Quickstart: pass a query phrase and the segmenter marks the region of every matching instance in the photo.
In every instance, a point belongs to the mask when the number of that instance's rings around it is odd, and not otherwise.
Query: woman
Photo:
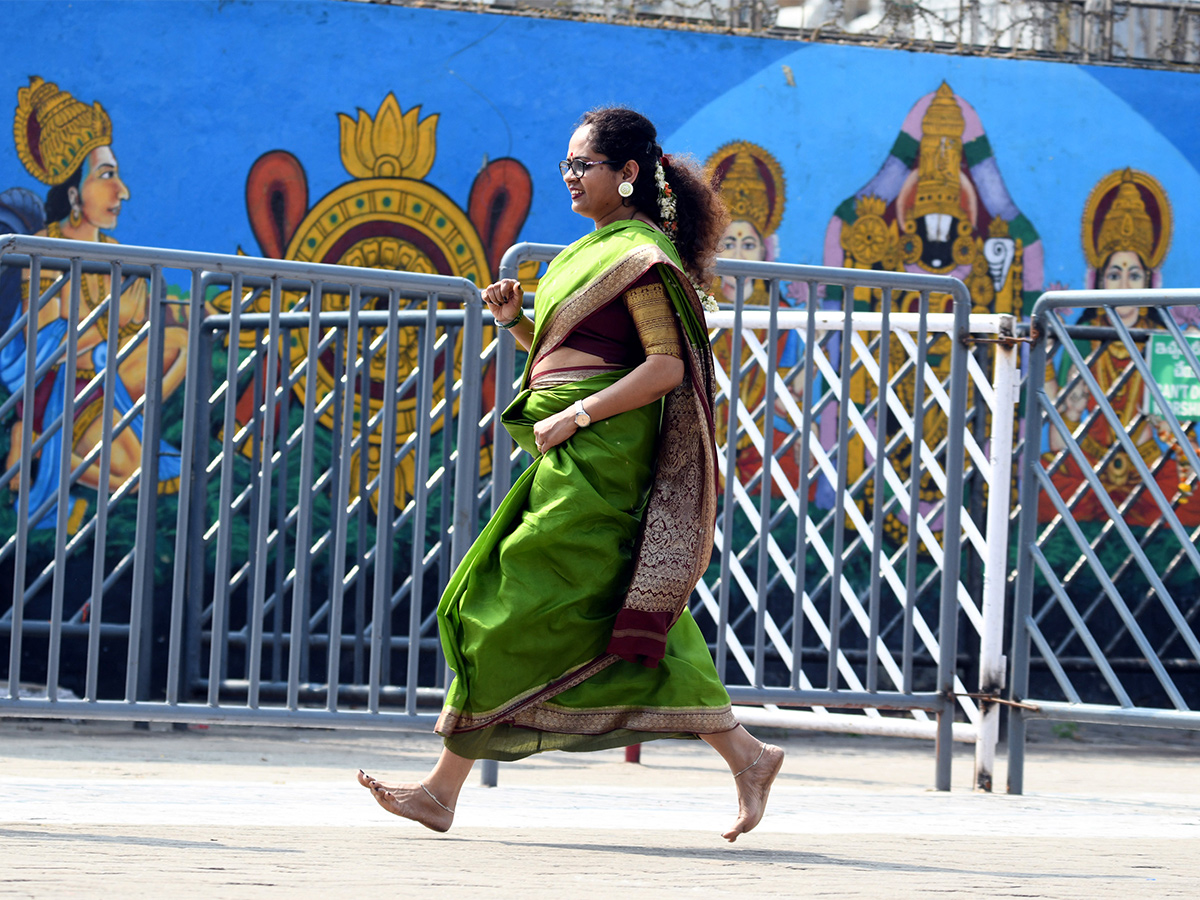
[[[594,221],[595,231],[571,245],[550,264],[536,294],[536,324],[523,317],[520,283],[507,279],[488,286],[482,296],[495,320],[529,352],[523,390],[502,418],[517,443],[535,457],[451,579],[438,610],[442,643],[455,676],[437,727],[446,744],[431,774],[419,784],[389,785],[358,773],[383,808],[440,832],[449,829],[460,789],[476,758],[511,760],[549,749],[580,751],[621,746],[657,738],[702,738],[721,754],[733,771],[739,799],[738,819],[724,837],[730,842],[759,823],[784,751],[753,739],[735,720],[704,639],[685,604],[710,557],[715,513],[715,453],[712,418],[712,360],[695,283],[705,284],[725,216],[719,200],[695,168],[661,154],[652,123],[628,109],[600,109],[583,116],[560,166],[574,211]]]

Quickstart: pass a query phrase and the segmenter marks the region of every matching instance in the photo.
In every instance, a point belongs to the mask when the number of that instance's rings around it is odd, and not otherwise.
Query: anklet
[[[760,742],[760,752],[754,762],[742,769],[733,776],[736,779],[750,769],[756,766],[761,760],[765,752],[766,746],[765,742]]]
[[[428,789],[423,783],[419,782],[420,787],[435,804],[452,815],[454,815],[454,810],[439,801]]]

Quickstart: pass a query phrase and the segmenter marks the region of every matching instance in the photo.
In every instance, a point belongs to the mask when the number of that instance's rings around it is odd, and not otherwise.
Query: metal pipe
[[[986,525],[988,554],[985,563],[982,607],[983,627],[980,637],[979,676],[978,689],[981,694],[1000,693],[1005,688],[1006,662],[1003,652],[1005,593],[1008,577],[1008,547],[1012,467],[1012,441],[1005,439],[1013,430],[1018,379],[1018,356],[1015,348],[996,345],[993,380],[994,398],[988,479],[988,501]],[[977,790],[990,792],[992,788],[996,745],[999,738],[1000,705],[984,701],[981,705],[982,718],[978,727],[979,737],[976,743],[975,784]]]

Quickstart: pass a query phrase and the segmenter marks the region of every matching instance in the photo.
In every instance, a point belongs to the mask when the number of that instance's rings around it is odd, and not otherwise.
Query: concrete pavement
[[[783,741],[789,754],[763,824],[731,846],[718,838],[735,811],[732,784],[717,755],[697,742],[656,742],[644,745],[642,765],[625,764],[620,750],[586,755],[555,754],[501,766],[499,789],[482,788],[473,777],[460,799],[454,830],[443,836],[383,813],[353,778],[357,767],[393,780],[416,780],[429,768],[441,743],[428,735],[233,728],[136,731],[125,725],[0,720],[0,897],[268,897],[604,897],[646,892],[667,896],[713,896],[739,891],[766,897],[1190,897],[1200,894],[1200,741],[1190,734],[1119,734],[1088,726],[1065,733],[1037,729],[1027,764],[1025,797],[971,792],[971,747],[959,748],[952,793],[933,792],[933,748],[920,741],[805,734]]]

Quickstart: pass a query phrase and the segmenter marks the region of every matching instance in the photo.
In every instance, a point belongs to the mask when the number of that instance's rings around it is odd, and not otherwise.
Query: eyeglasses
[[[573,159],[560,161],[559,168],[561,175],[565,177],[569,170],[578,178],[582,178],[587,170],[591,167],[598,165],[607,164],[616,167],[620,167],[622,163],[612,160],[587,161],[577,158]]]

